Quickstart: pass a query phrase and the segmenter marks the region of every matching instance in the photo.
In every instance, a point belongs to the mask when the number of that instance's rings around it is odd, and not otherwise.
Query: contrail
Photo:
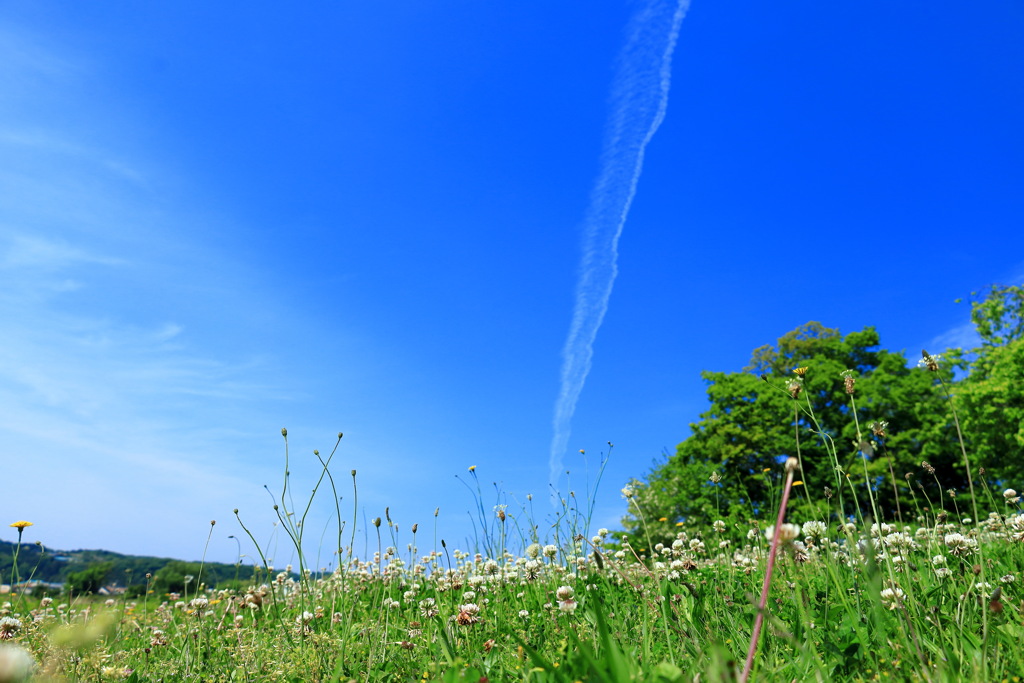
[[[557,497],[557,483],[564,470],[563,459],[571,431],[571,421],[592,362],[593,344],[606,312],[617,271],[618,244],[642,171],[645,149],[665,117],[670,86],[672,57],[682,23],[689,6],[689,0],[679,0],[675,3],[652,0],[631,20],[625,45],[619,57],[610,99],[610,114],[601,157],[601,171],[592,191],[584,225],[583,246],[572,321],[563,351],[560,391],[555,404],[550,459],[550,480],[553,496]]]

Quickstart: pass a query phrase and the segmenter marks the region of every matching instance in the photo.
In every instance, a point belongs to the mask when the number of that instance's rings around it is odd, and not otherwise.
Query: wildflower
[[[571,598],[566,600],[558,602],[558,608],[561,612],[570,614],[574,612],[576,608],[578,603],[573,599]]]
[[[631,485],[627,485],[627,486],[621,489],[622,496],[628,500],[632,498],[635,494],[634,489]]]
[[[29,680],[35,667],[35,661],[29,652],[19,646],[12,644],[0,644],[0,681],[16,683]]]
[[[906,594],[899,588],[886,588],[881,591],[880,595],[882,604],[892,611],[903,605],[902,601]]]
[[[480,609],[478,605],[473,603],[468,603],[460,606],[460,611],[456,618],[457,623],[464,626],[477,623],[479,620],[478,616]]]
[[[786,389],[793,399],[798,398],[802,390],[802,378],[798,378],[790,381],[787,385]]]
[[[439,611],[436,606],[434,598],[425,598],[419,602],[419,608],[422,615],[426,618],[431,618],[438,615]]]
[[[476,465],[472,465],[474,466],[470,466],[468,469],[469,472],[474,472],[477,467]]]
[[[844,387],[847,394],[854,394],[854,387],[856,379],[856,373],[852,370],[845,370],[840,375],[844,381]]]
[[[25,528],[33,525],[33,523],[28,521],[20,520],[8,525],[19,530],[19,534]]]
[[[932,355],[922,349],[922,359],[918,361],[919,367],[923,367],[932,372],[937,372],[939,368],[939,361],[942,356],[940,355]]]
[[[944,541],[951,554],[957,557],[966,556],[972,554],[976,551],[978,543],[976,539],[966,537],[959,533],[952,533],[944,535]]]
[[[717,520],[713,523],[713,527],[716,532],[721,533],[726,530],[726,523],[722,520]]]
[[[790,541],[798,537],[801,530],[800,526],[795,524],[782,524],[779,528],[779,540],[782,542]],[[765,538],[770,542],[773,540],[775,533],[775,526],[765,529]]]
[[[721,475],[717,472],[712,472],[712,473],[709,478],[711,482],[716,484],[720,482],[722,478],[721,479]]]
[[[804,543],[800,541],[792,541],[791,547],[794,561],[798,563],[803,563],[809,561],[809,555],[806,547]]]
[[[885,437],[887,434],[888,421],[877,421],[872,423],[870,427],[873,434],[877,437]]]
[[[1016,491],[1014,489],[1008,488],[1003,493],[1003,497],[1008,503],[1015,504],[1019,502],[1019,498]]]
[[[13,638],[16,633],[22,628],[22,622],[14,617],[6,616],[0,618],[0,640],[9,640]]]
[[[577,603],[574,599],[574,590],[572,587],[563,585],[556,590],[556,597],[558,601],[558,609],[564,613],[571,613],[575,611]]]
[[[543,552],[544,556],[549,558],[553,558],[557,555],[558,551],[558,547],[552,544],[544,545]]]
[[[812,544],[824,537],[827,532],[827,528],[826,524],[820,521],[810,521],[803,524],[802,531],[808,542]]]
[[[807,367],[797,367],[792,371],[796,374],[801,378],[805,376],[809,368]]]

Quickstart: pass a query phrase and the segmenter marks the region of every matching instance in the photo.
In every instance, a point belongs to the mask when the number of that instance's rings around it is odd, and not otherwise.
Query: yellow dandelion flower
[[[667,522],[668,520],[668,518],[666,517],[662,517],[657,520],[660,522]]]
[[[10,524],[10,527],[16,528],[20,531],[27,527],[34,525],[32,522],[20,520]]]
[[[807,372],[809,368],[807,367],[798,367],[793,370],[794,373],[801,377],[803,377]]]
[[[799,480],[792,482],[792,486],[801,486],[803,485],[803,481]]]
[[[763,473],[765,473],[770,472],[772,468],[768,467],[770,468],[767,468],[763,469]]]
[[[468,469],[469,472],[474,472],[477,466],[475,465],[471,466]]]
[[[682,522],[678,522],[674,525],[677,527],[680,527],[684,525],[684,523]]]

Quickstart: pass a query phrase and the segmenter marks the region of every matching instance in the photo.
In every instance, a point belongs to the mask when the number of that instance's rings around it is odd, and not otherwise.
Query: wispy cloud
[[[671,78],[671,62],[681,25],[689,5],[688,0],[680,0],[676,3],[651,2],[632,19],[625,45],[620,55],[612,90],[611,105],[599,176],[592,192],[584,227],[583,252],[577,285],[575,306],[569,333],[563,351],[560,390],[555,406],[549,464],[551,485],[554,491],[563,470],[563,460],[571,430],[571,423],[577,403],[592,365],[594,340],[605,316],[617,271],[618,244],[641,175],[646,148],[666,115]]]
[[[273,382],[266,357],[239,348],[248,329],[232,329],[233,314],[259,297],[258,290],[244,295],[224,289],[222,278],[241,269],[207,252],[183,226],[189,219],[152,188],[150,175],[161,171],[144,149],[128,149],[89,130],[90,117],[103,116],[107,102],[84,100],[75,80],[81,72],[55,48],[0,27],[0,75],[14,87],[14,100],[0,106],[0,253],[0,316],[5,322],[0,344],[0,425],[10,460],[4,463],[24,481],[6,494],[7,508],[51,530],[46,542],[118,546],[100,520],[117,520],[119,537],[134,538],[133,550],[144,551],[137,539],[150,538],[153,553],[175,552],[209,522],[210,508],[228,512],[262,477],[259,465],[239,468],[260,401],[286,398]],[[63,106],[81,113],[72,126],[58,120],[35,122],[19,104],[51,99],[71,91]],[[189,331],[204,324],[229,331],[212,345]],[[220,313],[196,311],[197,299]],[[216,260],[221,269],[205,267]]]

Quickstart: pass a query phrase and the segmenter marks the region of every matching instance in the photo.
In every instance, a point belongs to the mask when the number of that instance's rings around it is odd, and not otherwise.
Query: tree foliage
[[[904,353],[882,349],[877,331],[871,327],[845,335],[812,321],[782,336],[776,343],[755,349],[749,365],[740,372],[703,372],[710,405],[674,453],[633,484],[629,512],[623,521],[627,531],[644,531],[654,541],[671,539],[681,525],[707,529],[717,519],[736,521],[771,517],[778,503],[781,461],[788,456],[798,456],[802,467],[790,504],[794,519],[828,519],[860,512],[872,516],[868,487],[882,518],[911,517],[923,509],[950,505],[948,490],[965,492],[967,476],[946,391],[951,390],[966,432],[972,469],[985,468],[982,480],[993,488],[1021,471],[1024,449],[1024,287],[994,287],[972,307],[972,318],[983,341],[969,364],[960,350],[946,350],[937,372],[909,363]],[[852,377],[852,395],[843,373]],[[936,471],[921,469],[924,460]]]
[[[92,564],[79,571],[70,572],[66,577],[65,586],[68,591],[75,594],[88,593],[96,593],[104,584],[114,566],[114,562],[108,561]]]

